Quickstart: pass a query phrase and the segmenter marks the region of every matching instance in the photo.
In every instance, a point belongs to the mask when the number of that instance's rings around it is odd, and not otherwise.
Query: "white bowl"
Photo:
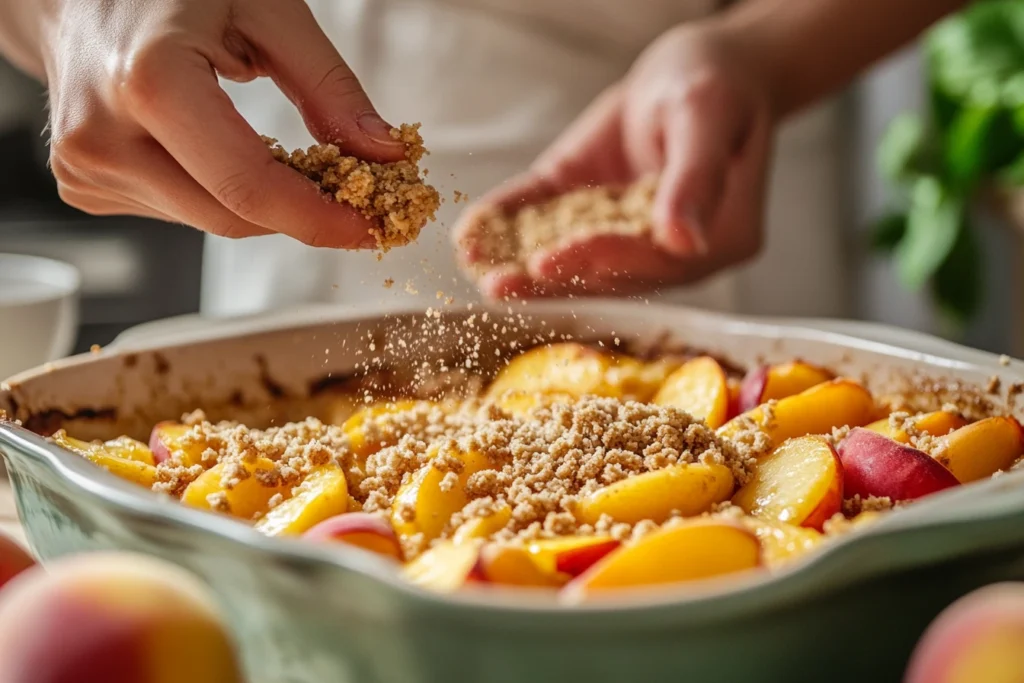
[[[73,266],[54,260],[24,255],[0,254],[0,380],[32,367],[66,356],[73,350],[78,324],[78,299],[81,281],[79,273]]]

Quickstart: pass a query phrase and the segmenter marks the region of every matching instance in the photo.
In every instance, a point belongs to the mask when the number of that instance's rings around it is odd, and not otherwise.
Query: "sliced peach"
[[[284,485],[276,475],[277,464],[266,458],[259,458],[255,463],[243,465],[249,476],[236,482],[225,482],[225,471],[230,463],[223,462],[204,472],[187,487],[182,496],[182,502],[197,508],[208,510],[218,509],[244,520],[250,520],[267,512],[271,498],[279,494],[286,499],[291,496],[291,487]],[[227,509],[215,507],[217,494],[223,494],[222,500]]]
[[[751,421],[765,431],[773,444],[778,445],[787,439],[814,434],[826,434],[836,427],[865,425],[873,419],[875,412],[875,404],[872,396],[863,386],[849,379],[842,378],[816,385],[801,393],[779,400],[770,408],[764,404],[744,413],[723,425],[717,432],[725,438],[735,438],[742,433],[747,422]]]
[[[512,416],[523,417],[537,408],[549,406],[556,403],[574,403],[577,399],[569,394],[556,392],[555,393],[525,392],[514,391],[500,395],[495,401],[496,405]]]
[[[823,368],[799,360],[770,366],[762,366],[749,372],[741,384],[739,407],[741,411],[751,410],[762,403],[771,400],[778,400],[801,393],[815,386],[833,379],[834,374]]]
[[[572,577],[580,575],[603,557],[621,546],[621,542],[606,535],[596,535],[592,536],[570,536],[533,541],[528,545],[528,549],[541,569],[552,574],[565,574]]]
[[[157,479],[157,472],[154,466],[138,459],[130,459],[114,455],[112,451],[108,449],[107,444],[82,441],[69,436],[63,430],[59,430],[51,438],[57,444],[87,459],[122,479],[135,483],[146,488],[151,488]],[[115,452],[126,452],[126,447],[122,442],[120,450]]]
[[[495,508],[491,514],[484,516],[474,517],[466,521],[457,528],[452,537],[454,543],[462,543],[474,539],[482,539],[487,538],[504,528],[511,519],[512,509],[506,504],[501,504]]]
[[[726,500],[732,495],[735,483],[730,469],[722,465],[711,463],[691,463],[669,466],[662,469],[635,475],[599,489],[578,501],[575,514],[580,523],[596,524],[602,515],[608,515],[617,522],[634,524],[643,520],[649,520],[660,523],[668,519],[674,510],[685,516],[694,516],[708,511],[715,504]]]
[[[607,555],[566,587],[567,595],[573,597],[614,589],[637,586],[678,583],[710,578],[756,568],[761,564],[760,544],[755,534],[742,526],[725,522],[692,521],[658,530]]]
[[[955,430],[943,439],[935,454],[936,460],[949,469],[962,484],[989,477],[996,472],[1008,468],[1024,454],[1024,431],[1017,420],[1009,416],[998,416],[981,420]]]
[[[887,497],[894,501],[916,499],[959,484],[955,476],[941,464],[927,454],[864,428],[856,428],[839,444],[838,451],[843,466],[845,496],[859,495],[863,498],[874,496]]]
[[[841,509],[843,497],[842,466],[834,449],[822,436],[807,436],[788,440],[768,455],[759,460],[755,474],[733,497],[732,502],[754,517],[820,530],[825,522]]]
[[[397,441],[400,436],[396,431],[391,437],[386,439],[379,433],[375,425],[377,421],[383,418],[412,410],[423,404],[434,405],[428,402],[407,400],[403,401],[379,403],[358,410],[345,421],[342,427],[345,434],[349,441],[349,446],[358,462],[364,462],[368,456]]]
[[[577,343],[561,343],[541,346],[530,350],[514,358],[498,374],[487,391],[489,397],[498,397],[510,392],[539,393],[562,393],[578,397],[589,395],[640,400],[647,400],[655,393],[661,380],[661,372],[625,355],[599,351]]]
[[[739,408],[740,400],[740,396],[741,382],[735,378],[729,377],[727,383],[729,394],[729,399],[727,415],[727,420],[730,420],[742,412]]]
[[[674,407],[684,411],[697,418],[704,420],[707,425],[713,429],[720,427],[727,419],[729,403],[729,393],[726,373],[715,359],[704,356],[687,362],[669,376],[658,391],[653,400],[655,404]]]
[[[824,537],[821,533],[811,528],[796,526],[791,524],[764,520],[752,517],[745,517],[743,523],[755,533],[761,545],[764,562],[769,567],[778,566],[790,561],[802,557],[817,547]]]
[[[461,463],[461,469],[452,483],[437,457],[435,448],[435,456],[418,470],[399,490],[395,497],[393,505],[392,523],[398,535],[408,537],[421,532],[428,541],[439,537],[449,522],[452,515],[462,509],[469,501],[465,490],[469,477],[477,472],[488,469],[492,466],[487,457],[475,451],[453,453],[453,457]]]
[[[481,546],[480,542],[457,544],[446,540],[435,544],[403,567],[403,572],[407,580],[414,584],[427,589],[442,592],[453,592],[466,584],[477,563]]]
[[[305,532],[324,520],[349,511],[349,498],[346,479],[343,471],[335,465],[329,465],[318,469],[310,473],[292,493],[291,497],[270,510],[256,523],[255,528],[269,535],[297,535]]]
[[[555,587],[564,583],[557,574],[544,572],[532,556],[524,547],[493,543],[485,545],[480,549],[477,561],[471,572],[471,579],[491,583],[520,586],[541,587]]]
[[[967,420],[957,413],[946,411],[937,411],[926,413],[910,418],[915,429],[923,433],[934,436],[944,436],[955,430],[968,424]],[[906,444],[910,444],[910,435],[903,429],[893,428],[888,417],[870,423],[865,428],[883,435],[896,441]]]
[[[208,445],[200,438],[193,436],[193,427],[184,424],[173,422],[161,422],[156,425],[151,432],[149,445],[157,462],[161,463],[176,457],[184,466],[191,466],[202,463],[202,456]]]
[[[362,512],[350,512],[334,516],[321,522],[304,533],[303,537],[310,540],[323,542],[327,541],[345,543],[401,561],[403,557],[401,544],[389,521],[380,515]]]

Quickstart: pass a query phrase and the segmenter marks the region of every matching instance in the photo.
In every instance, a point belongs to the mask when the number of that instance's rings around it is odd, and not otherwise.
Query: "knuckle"
[[[264,204],[266,195],[248,173],[235,173],[224,180],[216,187],[214,195],[221,204],[237,215],[246,218],[252,217],[259,213]]]
[[[113,82],[119,98],[130,107],[143,109],[153,106],[159,99],[164,79],[163,72],[172,50],[172,37],[148,40],[124,52],[117,61],[114,67]]]

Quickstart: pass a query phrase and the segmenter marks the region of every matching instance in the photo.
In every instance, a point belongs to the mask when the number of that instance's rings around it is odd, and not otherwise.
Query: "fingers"
[[[656,242],[673,254],[685,256],[707,252],[707,233],[717,216],[738,138],[737,121],[728,111],[716,111],[713,103],[699,104],[697,100],[665,113],[665,147],[666,161],[653,208],[654,234]]]
[[[311,246],[351,248],[370,246],[370,222],[351,206],[326,201],[317,187],[299,174],[274,160],[259,137],[237,111],[218,83],[210,64],[195,51],[171,42],[160,44],[135,57],[122,88],[137,121],[160,143],[182,168],[225,208],[243,220],[268,230],[289,235]]]
[[[391,127],[378,114],[357,78],[319,26],[305,2],[268,2],[259,4],[260,12],[245,12],[236,20],[238,27],[258,51],[265,68],[282,90],[299,109],[310,131],[320,142],[336,144],[348,153],[361,158],[384,162],[401,160],[405,155],[404,145],[390,136]]]

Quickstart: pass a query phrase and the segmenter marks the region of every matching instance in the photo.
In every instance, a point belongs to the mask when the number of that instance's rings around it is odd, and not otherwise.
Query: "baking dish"
[[[44,560],[85,549],[118,548],[154,554],[187,567],[212,585],[236,631],[253,683],[470,681],[475,683],[582,680],[593,681],[898,680],[916,638],[934,615],[956,597],[982,584],[1024,576],[1024,472],[1019,471],[933,497],[887,517],[865,532],[845,537],[781,572],[732,583],[625,597],[596,605],[554,606],[523,593],[480,592],[438,597],[407,585],[387,562],[353,549],[264,537],[247,527],[140,491],[38,437],[62,426],[87,438],[145,434],[153,423],[197,407],[264,421],[304,415],[329,388],[345,382],[373,342],[423,336],[422,312],[361,313],[320,308],[131,337],[96,355],[74,358],[13,378],[0,392],[0,406],[26,426],[0,425],[0,451],[6,460],[29,542]],[[526,328],[549,328],[578,337],[620,337],[641,342],[665,338],[714,351],[741,364],[801,357],[858,376],[866,372],[875,391],[904,387],[922,377],[941,378],[952,392],[961,383],[984,386],[996,375],[1004,392],[1024,381],[1024,365],[900,330],[846,323],[756,321],[628,301],[588,301],[514,307],[504,337],[527,336]],[[459,324],[452,324],[414,345],[410,357],[390,359],[397,373],[427,357],[460,355]],[[485,340],[482,356],[492,356],[499,343]],[[450,313],[451,323],[472,313]]]

